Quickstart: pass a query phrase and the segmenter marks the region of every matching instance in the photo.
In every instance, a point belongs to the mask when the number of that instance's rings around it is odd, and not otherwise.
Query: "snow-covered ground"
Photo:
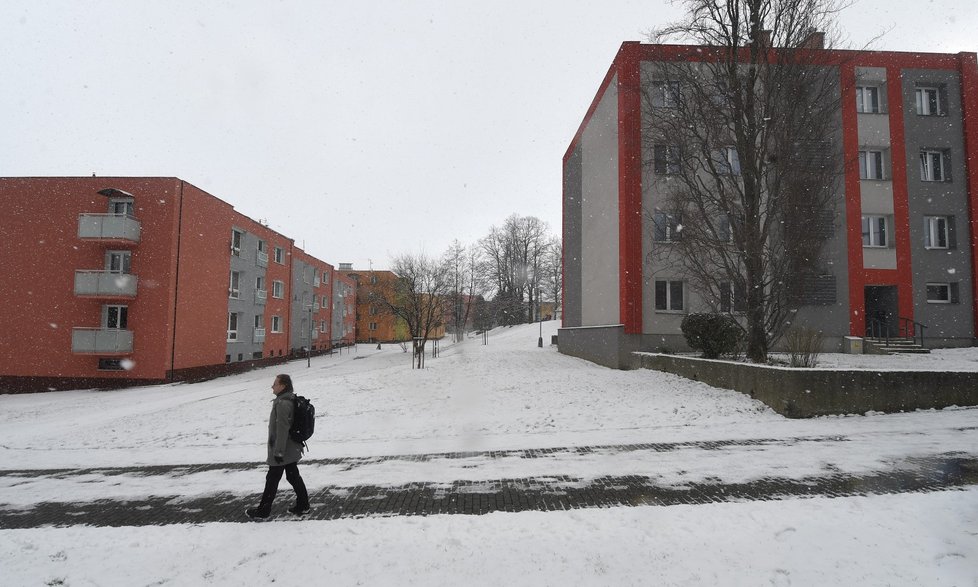
[[[264,476],[264,441],[271,382],[276,372],[290,372],[298,392],[311,398],[320,414],[309,458],[586,446],[604,447],[587,454],[570,452],[543,459],[471,457],[419,460],[387,459],[351,468],[309,463],[301,469],[309,487],[373,485],[565,475],[583,479],[614,475],[648,475],[664,486],[708,479],[736,482],[771,476],[799,478],[829,471],[858,473],[892,469],[912,458],[951,454],[978,457],[978,409],[966,408],[898,414],[787,420],[744,395],[653,371],[615,371],[557,353],[554,347],[537,348],[537,325],[495,330],[485,346],[480,338],[442,347],[441,356],[415,371],[400,347],[360,345],[356,352],[302,361],[202,383],[97,391],[0,396],[0,469],[84,468],[254,462],[253,471],[219,470],[186,475],[86,475],[32,479],[0,477],[0,508],[26,508],[37,502],[259,492]],[[353,585],[454,585],[458,584],[555,585],[978,585],[978,488],[963,491],[829,499],[823,498],[685,506],[342,520],[124,528],[83,527],[0,530],[0,575],[4,584],[260,584],[271,582]],[[822,367],[955,370],[978,370],[978,349],[955,349],[911,358],[822,355]],[[618,445],[770,438],[762,445],[729,445],[720,450],[617,450]],[[544,323],[543,338],[548,342],[558,323]]]

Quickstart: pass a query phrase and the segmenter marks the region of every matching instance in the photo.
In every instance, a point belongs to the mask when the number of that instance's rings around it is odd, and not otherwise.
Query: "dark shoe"
[[[288,508],[288,512],[289,512],[297,516],[302,516],[310,511],[310,508],[307,504],[304,508],[297,505]]]
[[[245,513],[249,517],[255,519],[264,519],[269,517],[271,511],[264,511],[260,508],[248,508]]]

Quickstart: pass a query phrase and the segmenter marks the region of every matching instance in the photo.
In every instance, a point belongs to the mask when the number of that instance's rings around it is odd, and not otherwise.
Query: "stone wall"
[[[822,415],[861,414],[868,412],[896,412],[949,407],[978,405],[978,372],[841,370],[833,369],[803,369],[749,364],[661,354],[635,353],[642,367],[672,373],[717,387],[735,390],[750,395],[788,418],[805,418]]]

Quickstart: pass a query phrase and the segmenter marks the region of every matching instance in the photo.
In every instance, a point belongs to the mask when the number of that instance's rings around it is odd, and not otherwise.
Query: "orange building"
[[[235,211],[229,204],[178,178],[74,178],[0,178],[0,206],[5,211],[0,223],[8,247],[0,262],[0,272],[8,281],[0,296],[0,318],[6,326],[0,337],[0,392],[115,386],[204,378],[286,360],[310,343],[319,351],[329,348],[330,303],[313,312],[312,319],[327,328],[326,336],[311,338],[311,323],[302,331],[301,295],[331,300],[331,279],[320,279],[333,268],[295,247],[293,240]],[[308,285],[301,272],[311,273]]]
[[[373,288],[383,290],[392,288],[394,283],[399,277],[394,272],[387,270],[354,270],[351,264],[341,262],[340,270],[357,283],[359,295],[356,306],[356,341],[369,343],[382,342],[398,342],[409,341],[412,337],[405,322],[384,309],[382,305],[372,301],[365,294]],[[428,340],[440,339],[445,336],[445,324],[439,324],[430,330]]]

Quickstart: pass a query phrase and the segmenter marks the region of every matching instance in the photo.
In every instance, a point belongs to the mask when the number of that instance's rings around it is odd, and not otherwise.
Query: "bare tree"
[[[504,323],[532,322],[536,319],[537,296],[543,274],[543,260],[548,229],[546,223],[533,216],[522,217],[514,214],[507,219],[502,227],[492,226],[490,233],[480,242],[485,256],[484,271],[494,286],[496,299],[504,306]]]
[[[826,239],[832,234],[842,159],[840,139],[840,90],[838,69],[821,64],[821,49],[839,4],[833,0],[685,0],[688,18],[655,32],[655,41],[678,37],[706,47],[695,62],[655,62],[642,71],[644,165],[654,182],[655,205],[645,212],[652,218],[652,266],[660,268],[681,267],[688,284],[717,309],[738,314],[747,342],[747,357],[762,363],[798,307],[811,297],[812,285],[825,270],[821,254]]]
[[[445,254],[444,258],[449,284],[449,316],[455,343],[463,339],[472,314],[473,305],[477,295],[481,293],[484,285],[484,280],[479,269],[481,265],[481,248],[475,246],[465,247],[456,239]]]
[[[386,312],[402,320],[406,324],[413,341],[414,359],[418,368],[422,368],[424,364],[424,352],[427,342],[436,329],[443,326],[446,313],[445,301],[450,291],[450,282],[445,264],[422,253],[416,255],[404,254],[393,259],[391,269],[398,277],[394,280],[369,286],[366,296]]]
[[[562,281],[563,269],[562,243],[559,237],[554,236],[549,239],[543,253],[543,259],[544,272],[542,282],[542,292],[552,300],[554,304],[554,310],[555,316],[559,315],[560,309],[562,307],[563,281]]]

